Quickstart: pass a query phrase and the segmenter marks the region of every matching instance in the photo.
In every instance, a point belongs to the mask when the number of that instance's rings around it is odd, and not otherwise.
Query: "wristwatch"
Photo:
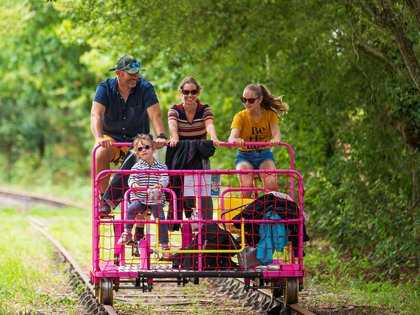
[[[156,137],[158,138],[162,138],[166,140],[169,138],[165,135],[167,134],[161,133]]]

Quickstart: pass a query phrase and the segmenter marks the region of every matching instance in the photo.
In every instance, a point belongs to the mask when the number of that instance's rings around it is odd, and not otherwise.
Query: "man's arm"
[[[103,121],[105,113],[105,106],[98,102],[94,101],[93,101],[91,109],[91,131],[95,139],[95,142],[102,145],[104,147],[108,147],[112,144],[112,140],[103,138],[104,134],[103,133]]]
[[[152,105],[147,108],[147,113],[157,137],[155,141],[158,145],[158,147],[161,147],[167,143],[167,139],[158,136],[162,134],[164,135],[165,134],[165,130],[164,125],[162,120],[162,116],[159,103],[155,103],[157,104]]]

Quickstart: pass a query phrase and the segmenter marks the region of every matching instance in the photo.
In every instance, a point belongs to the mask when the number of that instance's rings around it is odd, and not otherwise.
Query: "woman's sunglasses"
[[[183,95],[187,96],[188,95],[196,95],[198,94],[198,90],[183,90],[181,91]]]
[[[240,97],[241,100],[243,104],[250,103],[248,104],[252,104],[259,98],[250,98]]]
[[[140,152],[144,150],[148,150],[152,148],[151,147],[150,145],[146,145],[143,147],[140,146],[136,149]]]

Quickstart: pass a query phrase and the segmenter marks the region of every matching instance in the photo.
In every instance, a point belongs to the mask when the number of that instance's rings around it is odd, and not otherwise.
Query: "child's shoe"
[[[121,235],[120,239],[118,240],[118,244],[120,245],[124,245],[132,242],[132,236],[131,232],[124,231]]]
[[[99,205],[99,214],[100,218],[108,218],[112,216],[111,213],[112,210],[110,205],[109,205],[107,201],[102,198],[101,199]]]

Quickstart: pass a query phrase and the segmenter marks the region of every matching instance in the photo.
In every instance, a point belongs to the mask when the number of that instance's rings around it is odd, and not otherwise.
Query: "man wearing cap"
[[[126,55],[121,57],[115,67],[109,70],[115,71],[116,77],[107,79],[101,82],[97,87],[91,110],[91,129],[92,133],[95,138],[95,144],[100,144],[101,146],[96,152],[96,171],[99,172],[105,169],[109,169],[111,162],[118,162],[127,152],[129,148],[118,148],[112,146],[112,142],[132,142],[134,137],[140,133],[150,133],[149,120],[150,120],[157,135],[155,142],[158,148],[166,145],[167,139],[161,115],[160,106],[153,85],[139,75],[141,63],[131,56]],[[102,179],[99,185],[100,192],[104,194],[110,178],[108,177]],[[107,204],[102,202],[100,212],[109,212],[110,210]]]

